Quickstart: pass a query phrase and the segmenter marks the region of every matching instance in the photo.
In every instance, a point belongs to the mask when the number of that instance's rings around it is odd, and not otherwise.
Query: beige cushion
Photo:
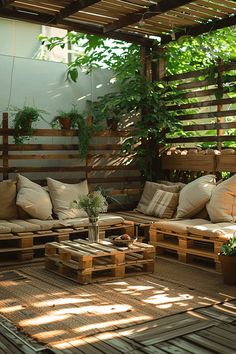
[[[101,226],[110,226],[118,224],[122,224],[124,221],[124,219],[122,217],[107,213],[105,214],[100,214],[99,217],[98,224]],[[68,219],[62,222],[64,226],[82,227],[85,226],[85,227],[89,225],[89,221],[88,217],[84,217],[86,218],[80,218]]]
[[[17,218],[18,216],[16,204],[16,181],[8,180],[0,182],[0,219],[5,219],[7,220],[13,218]]]
[[[38,225],[42,231],[51,230],[53,228],[59,228],[64,226],[63,222],[59,220],[46,220],[32,219],[28,219],[27,222],[29,222],[33,224]]]
[[[161,190],[170,192],[174,193],[178,193],[180,189],[180,187],[175,185],[167,186],[163,184],[152,182],[147,181],[145,184],[143,192],[140,200],[138,205],[136,209],[140,212],[144,213],[145,214],[147,213],[147,209],[154,195],[157,190]]]
[[[228,223],[218,223],[214,224],[212,223],[208,223],[208,224],[193,226],[187,228],[190,233],[194,235],[205,237],[214,238],[223,238],[223,239],[232,237],[233,235],[236,231],[236,224]]]
[[[165,191],[159,190],[157,190],[154,195],[147,208],[147,214],[150,215],[156,216],[162,218],[168,218],[168,219],[172,218],[172,217],[176,210],[178,204],[179,194],[180,193],[173,193]]]
[[[0,234],[5,233],[9,233],[11,232],[11,228],[10,228],[8,224],[7,226],[8,221],[6,220],[0,220]]]
[[[211,196],[213,189],[216,188],[216,180],[214,175],[205,175],[191,182],[184,187],[180,192],[179,200],[179,204],[177,209],[177,213],[176,218],[187,218],[192,216],[204,208],[204,207],[209,200]]]
[[[52,204],[48,192],[44,190],[41,186],[31,181],[27,178],[18,174],[17,189],[18,191],[17,196],[17,200],[16,204],[22,208],[26,213],[32,217],[44,220],[51,218],[52,210]]]
[[[167,186],[175,186],[179,187],[179,190],[181,190],[186,184],[182,182],[174,182],[163,180],[158,180],[157,183],[163,184]]]
[[[137,224],[151,224],[160,220],[160,218],[155,217],[147,215],[144,214],[136,210],[131,210],[129,211],[121,211],[115,212],[115,214],[121,216],[126,220],[134,221]]]
[[[19,232],[29,232],[36,231],[40,230],[40,226],[36,225],[24,220],[14,219],[12,220],[0,220],[0,225],[1,227],[5,227],[9,229],[12,232],[18,233]]]
[[[236,221],[236,174],[230,178],[226,180],[221,183],[213,190],[212,195],[210,201],[207,205],[207,210],[209,214],[211,222],[227,222]]]
[[[188,227],[191,226],[197,225],[201,225],[209,223],[209,220],[199,219],[187,219],[185,220],[162,221],[159,221],[154,224],[154,226],[155,228],[160,230],[174,232],[180,234],[188,234]]]
[[[73,201],[79,198],[79,196],[88,194],[88,187],[87,180],[82,181],[81,183],[75,184],[67,184],[47,177],[47,182],[53,206],[53,210],[57,217],[61,220],[80,217],[86,217],[87,215],[85,211],[81,209],[73,208],[72,205]]]

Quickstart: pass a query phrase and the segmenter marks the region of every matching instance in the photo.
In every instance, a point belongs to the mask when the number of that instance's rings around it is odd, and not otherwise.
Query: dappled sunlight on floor
[[[180,284],[160,279],[153,275],[136,276],[114,281],[90,284],[82,286],[71,281],[45,271],[44,267],[39,267],[25,268],[17,273],[21,273],[19,279],[8,280],[6,275],[4,279],[0,280],[0,313],[17,326],[19,330],[23,331],[33,338],[42,342],[48,343],[59,349],[65,349],[75,346],[83,345],[80,338],[92,336],[96,337],[103,336],[108,339],[113,336],[112,331],[119,329],[123,331],[132,331],[132,325],[144,325],[140,331],[145,330],[145,322],[153,320],[199,307],[218,303],[218,298],[197,291]],[[230,306],[226,311],[231,312]]]

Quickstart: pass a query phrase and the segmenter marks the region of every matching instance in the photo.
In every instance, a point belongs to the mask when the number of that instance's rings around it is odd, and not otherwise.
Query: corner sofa
[[[224,181],[216,182],[216,176],[212,174],[208,174],[198,178],[187,184],[173,183],[162,181],[158,183],[150,182],[146,182],[142,196],[136,210],[126,213],[117,213],[133,221],[138,220],[138,215],[142,215],[140,220],[146,220],[146,227],[148,227],[149,239],[149,243],[155,246],[157,254],[172,253],[176,254],[179,260],[183,262],[191,262],[199,259],[208,261],[213,264],[216,270],[220,271],[220,264],[218,254],[222,246],[236,231],[236,174]]]
[[[0,182],[0,264],[21,260],[25,261],[44,256],[45,243],[53,241],[60,241],[82,237],[86,237],[89,221],[86,214],[83,210],[72,207],[72,202],[81,195],[88,193],[88,186],[86,180],[76,184],[68,184],[49,178],[47,180],[47,187],[43,187],[31,181],[22,175],[18,175],[15,180],[7,180]],[[134,234],[134,225],[132,221],[126,221],[121,216],[105,213],[100,215],[99,220],[101,235],[112,233],[125,233]]]

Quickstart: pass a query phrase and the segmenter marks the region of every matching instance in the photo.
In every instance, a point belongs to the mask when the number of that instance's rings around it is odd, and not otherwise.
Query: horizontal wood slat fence
[[[225,145],[223,142],[236,141],[236,114],[236,62],[232,62],[228,64],[219,63],[219,65],[207,69],[189,72],[183,74],[167,76],[163,79],[175,85],[179,91],[178,99],[181,100],[179,104],[167,97],[166,103],[169,111],[176,113],[183,126],[184,134],[178,136],[174,136],[167,133],[166,138],[166,142],[170,144],[177,144],[181,147],[194,147],[190,143],[195,143],[195,146],[206,147],[212,147],[212,146],[220,148]],[[211,144],[209,146],[205,143]]]
[[[119,153],[122,139],[131,135],[131,131],[102,131],[97,133],[92,139],[86,159],[82,159],[79,154],[77,141],[78,137],[76,130],[39,129],[34,129],[33,136],[28,143],[20,145],[16,145],[12,136],[15,131],[8,127],[8,113],[3,113],[2,127],[0,130],[1,148],[0,161],[0,174],[2,179],[14,178],[17,173],[22,174],[40,184],[46,184],[45,178],[49,177],[70,183],[76,183],[86,178],[89,184],[90,190],[94,189],[98,186],[107,191],[108,195],[114,197],[119,201],[117,205],[120,209],[134,204],[140,198],[141,184],[141,177],[133,161],[133,153],[122,157]]]
[[[217,173],[220,177],[223,172],[236,172],[236,152],[232,149],[230,150],[226,147],[236,147],[236,61],[225,65],[220,61],[217,66],[206,69],[189,72],[181,74],[163,77],[165,81],[175,85],[178,91],[178,103],[171,98],[171,93],[166,99],[166,103],[169,111],[175,112],[183,127],[183,133],[175,134],[166,133],[165,141],[169,144],[170,150],[161,155],[161,164],[165,177],[175,180],[189,181],[205,173]],[[203,150],[210,148],[210,150]]]

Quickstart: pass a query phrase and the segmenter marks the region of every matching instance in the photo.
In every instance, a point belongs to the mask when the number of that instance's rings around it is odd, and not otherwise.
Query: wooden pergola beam
[[[208,33],[215,30],[220,29],[227,27],[235,26],[236,24],[236,15],[234,15],[223,19],[212,21],[208,23],[195,26],[191,27],[187,27],[180,31],[175,33],[175,40],[179,39],[180,37],[184,35],[197,36],[201,34]],[[161,41],[162,45],[166,44],[172,41],[174,39],[169,35],[165,35],[161,36]]]
[[[55,18],[55,22],[58,23],[63,19],[64,19],[75,13],[84,9],[96,3],[102,1],[100,0],[78,0],[80,1],[75,1],[63,8]]]
[[[27,13],[18,11],[14,9],[0,8],[0,17],[32,23],[43,25],[51,26],[64,29],[70,31],[75,31],[83,33],[92,34],[103,37],[116,39],[132,43],[135,43],[139,45],[150,47],[153,45],[153,40],[144,37],[139,35],[120,32],[111,33],[106,35],[103,32],[103,28],[98,26],[91,25],[83,23],[74,22],[67,20],[63,20],[58,23],[54,23],[54,16],[39,13],[35,13],[35,15],[31,13]]]
[[[133,13],[128,14],[115,21],[110,24],[104,26],[104,33],[107,33],[138,22],[139,21],[145,16],[145,20],[152,17],[159,15],[157,14],[162,14],[175,9],[181,6],[187,5],[187,4],[195,1],[197,0],[184,0],[186,1],[180,0],[161,0],[158,4],[154,5],[152,5],[149,7]]]
[[[15,1],[13,0],[1,0],[0,3],[0,8],[6,7]]]

